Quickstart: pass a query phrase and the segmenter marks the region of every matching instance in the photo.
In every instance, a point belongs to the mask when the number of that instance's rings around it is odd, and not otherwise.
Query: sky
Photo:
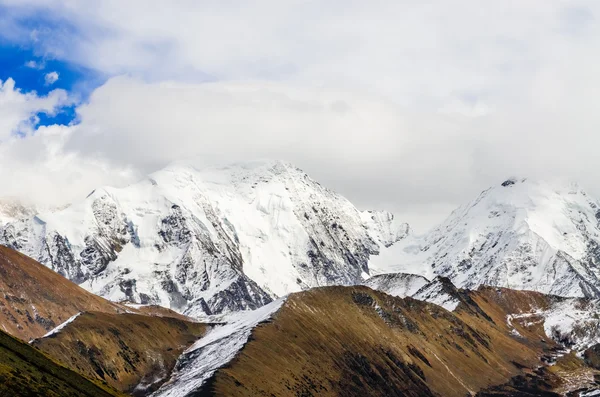
[[[388,209],[407,221],[419,232],[442,220],[453,208],[474,198],[480,191],[513,176],[547,179],[559,177],[576,181],[600,198],[600,145],[598,101],[600,94],[600,2],[594,0],[458,1],[282,1],[100,0],[92,2],[72,0],[0,0],[0,196],[14,197],[39,205],[60,205],[79,200],[100,185],[125,186],[171,162],[192,157],[202,166],[264,158],[276,158],[293,162],[323,184],[343,194],[361,209]]]

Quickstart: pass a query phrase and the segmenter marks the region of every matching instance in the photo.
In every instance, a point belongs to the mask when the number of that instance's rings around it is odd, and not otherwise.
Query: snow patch
[[[273,314],[279,310],[285,301],[284,297],[254,311],[238,313],[230,316],[230,322],[225,325],[216,327],[186,350],[179,359],[170,380],[151,396],[158,397],[183,397],[195,392],[220,368],[230,362],[246,344],[253,329],[259,324],[270,319]]]
[[[71,323],[78,317],[83,313],[79,312],[71,317],[67,320],[61,324],[56,327],[52,330],[44,335],[42,338],[46,338],[56,334],[60,332],[63,329],[69,324]]]

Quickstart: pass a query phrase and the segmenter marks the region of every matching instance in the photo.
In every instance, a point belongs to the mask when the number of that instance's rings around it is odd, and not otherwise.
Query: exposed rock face
[[[142,182],[122,189],[104,188],[95,190],[82,202],[65,209],[18,220],[0,226],[0,243],[25,253],[87,289],[109,299],[158,304],[192,315],[205,315],[260,307],[278,296],[312,287],[336,284],[346,285],[358,283],[370,273],[369,259],[383,247],[391,245],[407,236],[408,227],[386,212],[361,213],[347,200],[315,182],[299,169],[283,162],[271,161],[199,170],[189,165],[174,165],[152,175]]]
[[[431,279],[437,275],[448,277],[459,287],[474,289],[480,285],[488,285],[536,291],[567,297],[600,297],[600,249],[600,203],[575,185],[564,185],[544,183],[521,179],[512,179],[483,192],[472,202],[455,210],[442,224],[424,236],[412,236],[383,251],[380,257],[371,262],[372,269],[376,269],[380,272],[402,272],[419,274]]]

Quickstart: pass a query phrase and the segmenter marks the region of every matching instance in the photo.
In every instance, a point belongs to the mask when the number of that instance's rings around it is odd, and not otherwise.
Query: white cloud
[[[44,75],[45,85],[47,85],[48,86],[54,84],[59,78],[59,74],[55,71],[48,73]]]
[[[151,8],[142,0],[82,2],[39,0],[0,0],[11,12],[0,17],[0,34],[13,41],[30,40],[34,32],[36,51],[111,75],[126,74],[140,79],[121,77],[109,80],[78,110],[82,123],[62,140],[61,152],[78,159],[95,158],[109,169],[121,169],[128,164],[144,173],[180,157],[198,155],[206,164],[262,156],[289,159],[364,207],[389,207],[408,214],[441,213],[508,175],[546,176],[559,174],[576,179],[600,194],[598,155],[600,116],[597,110],[600,26],[594,22],[600,14],[599,1],[535,0],[524,2],[480,2],[473,0],[418,2],[409,0],[393,2],[330,1],[326,2],[226,2],[156,1]],[[60,23],[31,32],[21,21],[42,11]],[[98,172],[98,183],[111,179]],[[17,116],[26,121],[30,111]],[[204,80],[217,80],[209,84],[196,84]]]
[[[3,182],[0,191],[2,197],[18,197],[26,200],[26,202],[38,205],[60,205],[81,199],[92,190],[100,185],[109,184],[123,185],[134,180],[139,176],[132,170],[125,167],[121,168],[114,167],[94,156],[83,156],[77,153],[64,151],[63,144],[76,131],[74,127],[56,126],[39,127],[36,134],[21,138],[15,137],[0,143],[0,178]]]
[[[25,66],[29,68],[38,70],[42,70],[45,68],[45,64],[42,62],[38,62],[34,60],[30,60],[25,63]]]
[[[451,2],[377,1],[373,3],[354,1],[304,2],[299,1],[223,2],[157,1],[149,8],[144,0],[104,0],[93,3],[49,0],[0,0],[11,8],[14,19],[42,11],[62,22],[53,28],[35,30],[39,50],[109,74],[134,74],[155,80],[172,79],[203,79],[231,80],[264,79],[366,89],[405,104],[436,109],[464,94],[485,95],[491,100],[511,100],[510,96],[535,76],[540,69],[573,55],[573,49],[589,38],[593,41],[575,55],[582,60],[593,44],[598,44],[598,26],[592,22],[600,11],[600,2],[583,0],[575,4],[565,0],[533,0],[526,2],[479,2],[475,0],[462,0]]]
[[[51,115],[55,113],[57,109],[70,102],[67,93],[63,90],[54,90],[46,96],[39,96],[35,93],[24,93],[15,87],[15,81],[10,78],[3,82],[0,79],[0,144],[5,140],[16,134],[23,135],[27,135],[32,133],[32,127],[35,123],[36,114],[43,112]]]
[[[77,127],[55,126],[35,128],[37,114],[42,112],[52,115],[61,107],[72,103],[64,90],[54,90],[46,96],[39,96],[34,92],[24,93],[15,87],[15,82],[10,78],[4,82],[0,81],[0,179],[2,183],[0,189],[0,196],[14,196],[23,198],[32,203],[58,205],[79,198],[99,184],[108,183],[122,184],[135,178],[134,172],[126,167],[114,167],[92,154],[83,156],[79,153],[65,150],[64,145],[72,135],[77,133]]]
[[[600,116],[571,103],[576,96],[594,97],[595,71],[587,65],[573,70],[573,77],[580,76],[590,83],[589,89],[570,82],[573,89],[561,90],[552,104],[529,101],[538,96],[538,82],[524,90],[526,99],[492,112],[472,115],[418,112],[365,92],[316,89],[281,83],[147,83],[127,77],[114,78],[94,92],[88,104],[77,109],[82,121],[77,132],[66,144],[68,150],[86,155],[100,155],[111,163],[121,166],[133,164],[142,172],[149,172],[173,160],[195,155],[200,163],[211,164],[263,157],[287,159],[297,164],[323,183],[343,193],[362,207],[389,208],[415,218],[411,212],[420,212],[423,224],[431,224],[433,212],[439,218],[447,209],[473,197],[481,190],[513,174],[544,178],[558,175],[579,180],[600,197],[600,187],[596,170],[600,169],[600,158],[595,155],[600,139],[594,132],[600,125]]]

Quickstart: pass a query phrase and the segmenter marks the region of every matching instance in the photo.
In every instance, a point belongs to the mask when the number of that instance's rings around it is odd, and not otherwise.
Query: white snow
[[[83,313],[79,312],[71,317],[70,318],[47,333],[41,338],[44,338],[49,337],[58,333],[63,329],[69,324],[71,323],[78,317]]]
[[[281,298],[254,311],[231,314],[230,322],[225,325],[216,327],[186,350],[180,358],[177,366],[169,381],[153,394],[154,397],[183,397],[198,390],[206,380],[210,378],[216,370],[230,362],[244,346],[247,342],[253,329],[259,324],[269,319],[274,313],[278,311],[285,301],[285,298]]]
[[[412,298],[429,302],[440,306],[449,311],[454,311],[460,302],[456,297],[444,290],[443,284],[439,278],[436,278],[429,283],[425,285],[412,295]]]
[[[52,238],[57,235],[66,240],[74,258],[83,263],[81,270],[87,280],[80,285],[90,291],[115,301],[125,300],[142,301],[142,294],[150,297],[152,302],[183,312],[185,301],[209,300],[229,287],[233,281],[243,273],[274,298],[312,287],[336,284],[352,284],[366,275],[365,270],[347,260],[344,254],[351,252],[365,257],[405,237],[409,227],[386,212],[360,212],[346,199],[323,187],[294,166],[280,161],[257,161],[226,166],[198,169],[192,162],[177,163],[151,175],[139,183],[120,189],[107,187],[95,189],[85,200],[58,211],[47,211],[21,221],[8,224],[9,232],[5,234],[18,241],[22,252],[57,270],[55,247]],[[84,263],[83,253],[89,251],[86,238],[111,257],[107,267],[97,272],[96,263]],[[312,264],[311,250],[326,256],[333,265],[327,274]],[[181,210],[180,224],[165,224],[165,219],[173,215],[175,205]],[[186,229],[192,237],[188,239],[178,233],[167,243],[161,235],[165,230],[174,234]],[[128,297],[118,283],[124,280],[133,280],[132,296]],[[181,295],[167,292],[163,285],[174,285]],[[111,249],[119,239],[125,242],[118,250]],[[79,277],[75,269],[72,274],[63,271],[69,279]]]
[[[402,298],[409,297],[438,305],[449,311],[454,311],[460,302],[457,298],[447,291],[444,286],[444,282],[437,277],[430,281],[423,277],[418,275],[401,273],[393,273],[389,274],[384,274],[373,276],[362,284],[371,288],[384,292],[390,295]],[[453,289],[455,286],[449,286]]]
[[[402,298],[413,295],[429,282],[426,278],[418,275],[399,273],[393,273],[391,274],[383,274],[374,276],[365,281],[363,285],[370,287],[370,288],[384,292],[390,295]]]
[[[442,275],[450,278],[456,286],[473,289],[480,285],[490,285],[510,288],[531,290],[563,296],[584,296],[597,294],[589,286],[600,287],[600,267],[593,265],[589,261],[598,261],[593,252],[594,245],[600,243],[600,228],[597,216],[600,204],[574,184],[539,182],[521,179],[515,179],[513,184],[495,186],[483,192],[473,201],[455,210],[442,224],[423,236],[410,235],[389,248],[383,249],[380,255],[371,259],[372,274],[398,272],[418,274],[430,279],[435,275]]]
[[[580,354],[588,348],[600,342],[600,301],[577,298],[561,298],[551,303],[548,309],[534,308],[529,312],[508,314],[507,323],[513,334],[521,336],[515,328],[515,323],[525,327],[530,327],[542,323],[546,335],[559,343],[565,343],[565,348]]]

